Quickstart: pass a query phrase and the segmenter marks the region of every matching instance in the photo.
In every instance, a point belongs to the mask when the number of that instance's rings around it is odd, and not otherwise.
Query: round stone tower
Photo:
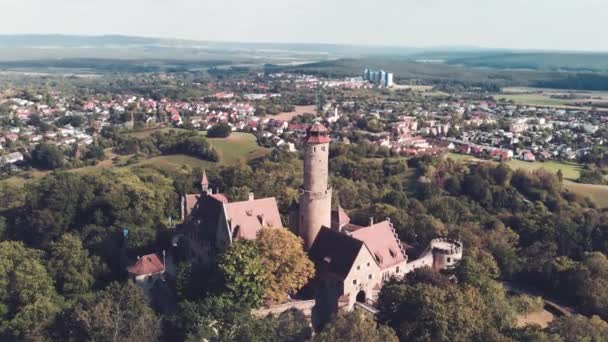
[[[322,226],[331,227],[331,200],[332,190],[328,185],[328,175],[329,139],[327,129],[319,123],[316,123],[308,129],[305,140],[304,163],[304,185],[299,201],[299,219],[298,226],[299,236],[304,240],[305,248],[308,250],[312,245],[318,233]]]
[[[433,254],[433,268],[436,270],[449,269],[454,267],[456,263],[462,259],[463,249],[462,242],[445,238],[437,238],[430,241],[430,248]]]

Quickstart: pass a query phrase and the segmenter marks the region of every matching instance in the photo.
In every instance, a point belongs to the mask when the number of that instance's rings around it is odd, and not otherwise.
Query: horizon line
[[[263,41],[216,40],[184,38],[172,36],[168,37],[141,35],[132,35],[120,33],[84,33],[80,34],[66,33],[33,33],[0,33],[0,37],[19,36],[55,36],[70,37],[93,38],[114,37],[180,41],[194,43],[202,43],[258,45],[308,45],[331,46],[353,47],[366,48],[381,48],[402,49],[423,50],[419,52],[431,52],[428,50],[436,50],[436,52],[446,52],[446,50],[451,50],[463,52],[470,51],[489,51],[517,53],[543,52],[546,53],[576,53],[607,54],[608,50],[565,49],[554,48],[548,49],[497,47],[479,46],[462,44],[416,45],[376,44],[343,42],[339,43],[333,42],[305,42],[301,41],[297,42],[275,41],[277,42]]]

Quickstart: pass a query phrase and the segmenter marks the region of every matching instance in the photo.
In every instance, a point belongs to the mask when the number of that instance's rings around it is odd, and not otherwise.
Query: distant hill
[[[188,48],[208,50],[252,50],[285,51],[301,53],[327,54],[345,56],[359,56],[369,54],[390,54],[405,55],[424,51],[423,49],[406,47],[384,46],[371,46],[336,44],[296,43],[255,43],[206,41],[139,37],[116,35],[88,36],[49,34],[26,34],[22,35],[0,35],[0,48],[109,48],[132,47],[159,47]]]
[[[446,62],[451,64],[502,69],[529,69],[540,70],[563,71],[588,72],[608,72],[608,53],[585,53],[555,52],[545,52],[543,53],[514,53],[492,54],[476,55],[468,56],[448,57]]]
[[[608,73],[596,72],[574,72],[543,70],[526,70],[481,68],[441,63],[426,63],[413,61],[411,57],[377,57],[340,59],[287,67],[267,66],[271,71],[274,67],[278,70],[313,74],[325,76],[360,76],[365,68],[373,68],[382,69],[393,72],[397,81],[402,83],[419,82],[427,84],[449,83],[475,86],[490,85],[499,87],[516,86],[529,86],[553,88],[563,88],[587,90],[608,90]]]
[[[531,85],[553,87],[571,86],[577,89],[608,89],[608,53],[559,52],[555,51],[519,51],[470,47],[443,47],[421,48],[390,46],[369,46],[336,44],[223,42],[127,36],[119,35],[91,36],[44,34],[29,34],[25,35],[0,35],[0,70],[42,70],[55,68],[62,72],[71,69],[106,72],[146,72],[199,69],[214,66],[231,66],[260,67],[265,64],[271,64],[276,69],[339,76],[359,76],[364,68],[381,68],[393,72],[398,80],[419,80],[432,83],[448,81],[472,84],[489,83],[501,86],[514,85]]]
[[[94,36],[63,35],[55,34],[25,34],[23,35],[0,35],[0,48],[36,48],[61,47],[65,48],[86,47],[99,47],[122,46],[137,45],[141,46],[148,45],[176,45],[180,43],[185,43],[190,44],[195,42],[152,38],[136,37],[116,35]]]

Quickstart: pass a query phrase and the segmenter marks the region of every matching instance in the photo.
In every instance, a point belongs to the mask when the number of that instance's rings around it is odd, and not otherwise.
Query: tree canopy
[[[25,247],[21,242],[5,241],[0,243],[0,338],[8,340],[36,339],[43,335],[44,331],[52,322],[55,316],[60,310],[60,299],[55,291],[52,278],[48,273],[43,262],[41,251]]]
[[[379,324],[372,318],[366,314],[356,311],[340,314],[333,318],[312,341],[317,342],[350,341],[383,342],[396,342],[399,340],[393,330],[385,325]]]
[[[307,284],[308,280],[314,276],[314,266],[306,254],[303,249],[303,241],[288,230],[281,228],[272,229],[268,228],[260,230],[256,242],[259,247],[263,266],[266,271],[266,277],[264,296],[265,300],[271,303],[281,303],[287,300],[288,296],[293,294]]]
[[[224,277],[226,287],[234,300],[255,307],[260,305],[263,299],[266,283],[266,275],[267,275],[259,248],[255,242],[247,240],[241,240],[233,243],[230,246],[221,256],[219,262],[219,267]]]

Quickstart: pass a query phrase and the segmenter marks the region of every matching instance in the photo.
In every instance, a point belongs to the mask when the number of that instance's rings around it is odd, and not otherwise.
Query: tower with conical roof
[[[201,178],[200,184],[201,186],[201,193],[206,194],[210,194],[209,183],[206,173],[206,170],[203,170],[203,174]]]
[[[319,123],[316,123],[308,129],[305,140],[304,159],[304,185],[298,202],[299,206],[297,227],[299,236],[304,240],[305,248],[309,249],[312,245],[316,237],[322,226],[331,227],[331,202],[332,190],[328,185],[328,176],[329,138],[327,129]]]

